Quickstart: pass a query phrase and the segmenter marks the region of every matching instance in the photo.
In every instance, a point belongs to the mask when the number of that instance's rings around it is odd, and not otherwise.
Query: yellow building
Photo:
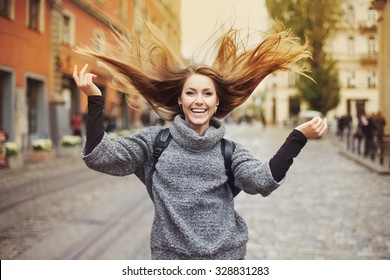
[[[388,0],[376,0],[372,1],[373,7],[379,12],[378,21],[379,52],[378,66],[379,76],[379,109],[386,119],[387,125],[385,128],[386,134],[390,134],[390,124],[389,126],[390,118],[390,81],[389,77],[390,69],[390,38],[389,34],[390,20],[390,4]]]
[[[327,43],[327,50],[337,62],[341,87],[341,101],[337,108],[328,113],[328,117],[338,116],[349,114],[356,119],[357,115],[364,113],[373,113],[379,111],[378,70],[378,34],[377,25],[378,13],[373,7],[370,0],[355,0],[353,1],[345,1],[343,6],[345,10],[345,17],[339,20],[343,20],[346,26],[345,30],[339,32]],[[266,117],[270,122],[281,123],[288,120],[298,112],[307,109],[304,103],[300,102],[297,96],[297,91],[295,87],[296,77],[295,73],[276,73],[268,78],[267,88],[266,109]]]

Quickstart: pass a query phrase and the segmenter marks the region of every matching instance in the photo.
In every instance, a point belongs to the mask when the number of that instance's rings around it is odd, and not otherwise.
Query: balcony
[[[364,34],[367,33],[375,33],[377,32],[377,28],[376,24],[367,22],[360,22],[359,25],[359,29],[360,33]]]
[[[377,63],[378,58],[378,54],[376,53],[369,53],[365,54],[361,54],[360,57],[360,61],[362,65],[376,65]]]

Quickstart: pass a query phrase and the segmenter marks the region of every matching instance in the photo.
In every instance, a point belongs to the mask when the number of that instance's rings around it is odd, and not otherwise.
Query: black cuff
[[[307,142],[307,138],[305,137],[303,133],[296,129],[294,129],[289,135],[284,143],[280,148],[276,154],[271,158],[270,163],[270,167],[272,175],[274,180],[278,182],[284,178],[289,168],[293,162],[293,158],[296,157]]]

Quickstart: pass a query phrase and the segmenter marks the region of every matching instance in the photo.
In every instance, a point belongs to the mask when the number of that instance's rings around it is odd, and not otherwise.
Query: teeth
[[[206,109],[193,109],[190,111],[197,113],[202,113],[206,112]]]

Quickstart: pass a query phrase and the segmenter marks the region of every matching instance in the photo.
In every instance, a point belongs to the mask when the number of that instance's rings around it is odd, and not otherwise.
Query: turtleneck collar
[[[222,123],[222,122],[214,118],[210,120],[210,126],[203,135],[198,135],[194,130],[189,127],[184,119],[179,115],[177,115],[174,120],[172,125],[170,127],[170,131],[173,138],[178,144],[184,148],[195,152],[200,151],[206,151],[212,149],[223,137],[225,133],[225,128]]]

